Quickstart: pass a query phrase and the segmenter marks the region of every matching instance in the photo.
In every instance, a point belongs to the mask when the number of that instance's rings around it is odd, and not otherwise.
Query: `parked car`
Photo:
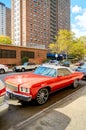
[[[6,65],[0,64],[0,74],[2,74],[8,71],[8,66]]]
[[[59,61],[57,60],[49,60],[48,62],[44,62],[48,64],[53,64],[58,65],[59,63]]]
[[[62,66],[70,67],[71,62],[69,61],[64,61],[62,62],[61,63]]]
[[[84,64],[85,63],[82,59],[80,62],[79,60],[76,64],[75,62],[75,66],[80,66]]]
[[[23,71],[35,69],[39,66],[34,63],[28,62],[26,62],[22,65],[21,65],[13,67],[13,71],[17,71],[16,72],[18,71],[25,72]]]
[[[53,92],[66,87],[70,85],[73,85],[74,88],[78,87],[79,83],[79,80],[83,78],[83,73],[79,72],[72,71],[71,69],[63,66],[60,66],[48,64],[42,64],[44,65],[40,65],[34,72],[30,72],[21,74],[14,75],[6,77],[5,82],[5,83],[7,90],[8,94],[12,94],[10,95],[16,97],[19,101],[23,102],[24,101],[30,101],[34,99],[35,100],[37,104],[41,105],[45,103],[46,103],[47,99],[48,101],[49,94]]]
[[[86,63],[85,63],[82,65],[78,66],[78,68],[76,68],[76,71],[82,72],[84,75],[83,79],[84,77],[86,80]]]
[[[6,89],[4,84],[0,79],[0,116],[5,113],[8,109],[9,106],[5,99]]]

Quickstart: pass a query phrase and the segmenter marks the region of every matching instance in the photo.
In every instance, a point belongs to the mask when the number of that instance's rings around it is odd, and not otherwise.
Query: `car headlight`
[[[20,92],[30,93],[30,88],[28,88],[21,86],[20,88]]]

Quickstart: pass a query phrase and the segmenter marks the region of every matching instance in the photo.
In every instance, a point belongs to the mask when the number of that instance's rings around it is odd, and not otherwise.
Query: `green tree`
[[[82,36],[78,39],[84,44],[85,48],[86,48],[86,36]]]
[[[79,37],[79,40],[77,37],[77,39],[72,45],[70,49],[69,54],[73,56],[73,57],[78,59],[79,60],[83,59],[86,52],[86,50],[84,42],[82,42],[82,41]]]
[[[63,52],[68,55],[69,53],[69,51],[73,42],[75,39],[75,35],[72,31],[64,30],[66,29],[62,30],[59,30],[58,34],[59,35],[55,37],[55,41],[57,41],[55,43],[51,43],[49,46],[50,50],[52,50],[52,52],[60,53],[64,53]]]
[[[86,36],[83,36],[79,38],[76,38],[74,33],[72,31],[64,30],[59,30],[58,34],[59,35],[55,37],[56,42],[50,44],[49,47],[52,52],[55,52],[59,54],[60,53],[64,53],[68,55],[70,55],[75,58],[80,59],[84,58],[84,56],[86,53]]]
[[[0,38],[0,44],[11,44],[12,43],[10,37],[1,35]]]

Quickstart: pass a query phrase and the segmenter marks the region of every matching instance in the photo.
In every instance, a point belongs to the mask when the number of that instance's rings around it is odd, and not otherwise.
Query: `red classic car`
[[[79,83],[79,80],[83,78],[83,73],[79,72],[72,71],[71,69],[66,67],[54,65],[46,64],[44,64],[40,66],[33,72],[26,73],[22,74],[18,74],[11,76],[7,77],[5,80],[5,82],[7,90],[8,93],[16,97],[22,102],[27,101],[31,101],[29,100],[35,99],[35,100],[39,105],[43,104],[48,100],[49,94],[57,90],[61,89],[70,85],[73,85],[74,88],[78,87]]]

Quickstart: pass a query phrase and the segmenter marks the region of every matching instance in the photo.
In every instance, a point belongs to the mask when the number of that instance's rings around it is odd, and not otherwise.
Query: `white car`
[[[6,100],[5,99],[6,89],[4,84],[0,79],[0,116],[5,113],[8,109],[9,106]]]
[[[23,72],[27,70],[32,70],[37,68],[39,66],[34,63],[28,62],[26,62],[22,65],[21,65],[13,67],[13,71],[19,71]]]
[[[8,70],[8,69],[7,65],[0,64],[0,74],[2,74],[9,71]]]

